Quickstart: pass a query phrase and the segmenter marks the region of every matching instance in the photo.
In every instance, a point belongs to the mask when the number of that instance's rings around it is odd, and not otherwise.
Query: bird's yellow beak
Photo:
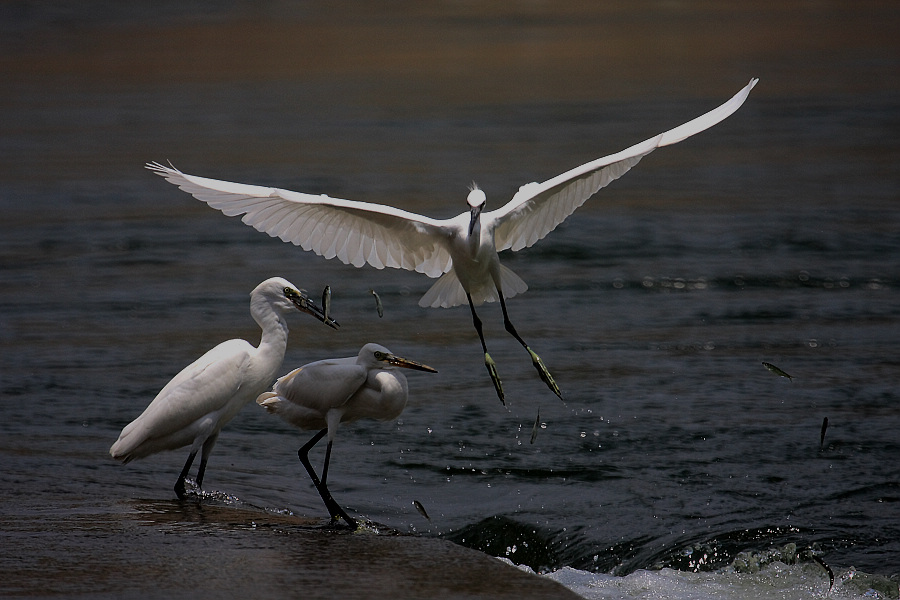
[[[396,356],[392,354],[386,354],[383,359],[385,361],[393,366],[406,368],[428,372],[437,373],[437,370],[429,366],[401,357]]]
[[[338,329],[339,325],[332,317],[326,316],[322,309],[317,306],[308,296],[305,291],[301,290],[300,291],[289,288],[285,288],[284,292],[286,298],[288,298],[297,309],[311,315],[334,329]]]

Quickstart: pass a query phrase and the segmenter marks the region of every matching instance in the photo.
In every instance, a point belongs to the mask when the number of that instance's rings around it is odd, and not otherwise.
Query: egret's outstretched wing
[[[242,221],[260,231],[294,244],[327,258],[335,258],[360,268],[365,262],[378,269],[389,267],[406,269],[437,277],[451,268],[451,257],[441,239],[446,223],[392,207],[300,193],[287,190],[229,182],[188,175],[155,162],[145,166],[193,196],[229,216],[243,215]]]
[[[539,184],[533,183],[523,186],[509,203],[499,209],[482,214],[483,223],[495,223],[495,243],[498,251],[507,249],[518,250],[532,245],[554,229],[596,192],[624,174],[639,162],[641,158],[657,148],[677,143],[720,122],[739,109],[759,79],[752,79],[747,86],[722,105],[686,123],[615,154],[592,161]]]

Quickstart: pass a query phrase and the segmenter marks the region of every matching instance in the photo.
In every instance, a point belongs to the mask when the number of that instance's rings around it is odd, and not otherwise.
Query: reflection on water
[[[126,503],[130,510],[128,516],[134,518],[143,524],[157,527],[176,526],[183,526],[200,529],[211,528],[223,531],[254,529],[261,527],[306,527],[318,529],[322,521],[297,516],[281,511],[265,510],[246,506],[235,497],[212,491],[200,497],[188,497],[185,501],[173,500],[135,499]]]

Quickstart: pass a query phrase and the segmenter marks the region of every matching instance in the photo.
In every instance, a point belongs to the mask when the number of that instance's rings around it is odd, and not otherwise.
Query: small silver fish
[[[766,362],[762,362],[762,365],[766,367],[770,371],[779,376],[787,378],[792,381],[792,376],[776,366],[770,363]]]
[[[368,291],[374,296],[376,303],[376,307],[379,318],[383,317],[383,307],[382,302],[378,294],[372,288]]]
[[[430,521],[431,520],[424,507],[419,501],[415,500],[413,500],[413,504],[419,513],[423,516],[428,520]]]
[[[538,408],[537,416],[534,422],[530,440],[530,444],[533,444],[536,438],[540,421],[540,413]]]
[[[821,428],[820,441],[820,451],[824,446],[824,441],[828,424],[828,417],[824,417]]]
[[[322,307],[326,322],[330,319],[330,313],[331,291],[330,286],[326,285],[323,291],[322,300]]]

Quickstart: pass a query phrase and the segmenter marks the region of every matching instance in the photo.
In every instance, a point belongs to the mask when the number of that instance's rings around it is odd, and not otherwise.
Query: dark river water
[[[60,520],[127,502],[174,502],[173,485],[187,452],[164,453],[122,467],[108,456],[109,445],[175,373],[218,342],[234,337],[259,341],[248,311],[248,292],[267,276],[282,275],[315,296],[329,284],[340,332],[296,315],[282,373],[316,359],[353,355],[369,340],[436,367],[439,375],[409,373],[410,404],[397,422],[360,422],[339,430],[328,487],[349,513],[401,532],[443,538],[547,573],[566,567],[621,578],[644,569],[720,573],[741,556],[780,557],[796,544],[801,566],[813,553],[839,573],[863,572],[896,580],[900,571],[900,159],[900,46],[894,40],[900,19],[894,3],[738,3],[728,10],[688,3],[486,5],[291,7],[276,3],[87,9],[22,2],[3,5],[0,69],[0,396],[0,538],[23,548],[21,558],[0,559],[5,570],[93,551],[90,535],[71,545],[47,544],[46,514]],[[416,303],[432,282],[418,273],[345,266],[268,237],[209,208],[142,168],[145,161],[169,161],[187,173],[387,204],[443,219],[462,212],[469,182],[477,180],[495,209],[527,182],[540,181],[687,121],[726,100],[755,75],[761,79],[743,109],[712,130],[650,155],[533,248],[500,256],[530,287],[507,304],[519,331],[550,367],[567,399],[561,403],[538,379],[525,352],[503,329],[499,305],[481,308],[488,344],[507,389],[508,408],[494,396],[467,308],[421,309]],[[295,456],[307,437],[252,404],[222,431],[204,485],[223,502],[323,520],[326,512]],[[378,318],[370,288],[383,300],[384,318]],[[793,379],[768,371],[761,362],[775,364]]]

